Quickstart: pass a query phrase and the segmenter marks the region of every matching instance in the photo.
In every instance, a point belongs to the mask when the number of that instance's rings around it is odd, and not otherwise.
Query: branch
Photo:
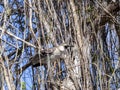
[[[111,3],[105,8],[98,2],[97,2],[99,5],[103,10],[102,14],[100,15],[103,17],[99,17],[99,16],[94,20],[95,26],[99,27],[97,26],[100,25],[101,26],[107,24],[105,23],[109,21],[110,23],[111,19],[112,18],[115,23],[119,23],[117,21],[113,16],[113,14],[118,12],[120,10],[119,3],[115,2],[117,3]],[[100,21],[98,24],[99,19]],[[109,17],[108,18],[108,16],[109,16]]]
[[[2,31],[5,31],[5,33],[11,36],[20,41],[21,41],[29,46],[36,48],[38,48],[36,46],[20,38],[11,33],[12,32],[7,31],[0,27],[1,32]],[[2,38],[3,37],[0,38],[1,40]]]

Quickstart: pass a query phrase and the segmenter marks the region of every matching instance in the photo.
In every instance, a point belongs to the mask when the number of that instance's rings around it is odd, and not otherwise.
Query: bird
[[[52,48],[46,49],[41,51],[40,54],[37,54],[30,59],[34,67],[36,67],[38,65],[39,67],[40,61],[41,59],[41,65],[43,65],[47,63],[48,59],[49,59],[51,63],[58,59],[63,58],[65,58],[65,52],[68,47],[73,47],[73,45],[69,45],[65,43],[66,44],[62,44],[58,46]]]
[[[70,47],[73,47],[73,45],[69,45],[65,43],[63,44],[62,44],[58,46],[51,48],[45,49],[40,51],[40,54],[38,54],[38,53],[31,57],[29,62],[17,71],[21,70],[24,71],[25,70],[30,66],[32,65],[33,67],[37,67],[41,65],[47,65],[49,59],[51,64],[52,63],[56,60],[59,59],[65,59],[66,53],[65,55],[66,50]]]

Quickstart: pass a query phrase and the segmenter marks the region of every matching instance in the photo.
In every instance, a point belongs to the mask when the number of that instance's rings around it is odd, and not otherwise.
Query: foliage
[[[119,0],[114,1],[112,0],[39,0],[0,0],[0,78],[0,89],[18,90],[22,87],[23,90],[27,90],[31,89],[31,87],[38,90],[42,89],[43,90],[84,90],[117,90],[120,86],[119,82],[120,78],[119,60],[120,54],[119,48],[120,44],[119,40],[120,36],[120,13]],[[61,52],[59,52],[61,46],[70,46]],[[20,81],[24,80],[25,82]]]

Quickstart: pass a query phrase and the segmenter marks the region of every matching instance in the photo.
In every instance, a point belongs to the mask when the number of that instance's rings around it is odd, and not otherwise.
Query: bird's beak
[[[65,45],[65,47],[74,47],[74,45]]]

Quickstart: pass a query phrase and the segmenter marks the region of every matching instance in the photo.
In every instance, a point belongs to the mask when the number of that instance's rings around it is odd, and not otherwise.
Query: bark
[[[83,81],[82,83],[84,83],[82,89],[85,90],[90,90],[91,89],[92,90],[92,86],[90,74],[89,67],[89,60],[88,62],[89,59],[89,52],[90,54],[89,50],[87,54],[86,52],[87,48],[88,47],[90,47],[85,45],[86,43],[83,42],[84,38],[80,25],[82,23],[79,22],[79,18],[76,12],[75,13],[76,10],[74,2],[74,0],[71,0],[70,3],[72,9],[75,26],[77,35],[76,33],[76,36],[78,41],[79,51],[80,55],[82,56],[80,60],[81,62],[80,61],[81,67],[82,72],[81,70]],[[76,80],[73,79],[75,83]],[[87,46],[85,47],[83,46]],[[88,58],[86,58],[87,56]]]

